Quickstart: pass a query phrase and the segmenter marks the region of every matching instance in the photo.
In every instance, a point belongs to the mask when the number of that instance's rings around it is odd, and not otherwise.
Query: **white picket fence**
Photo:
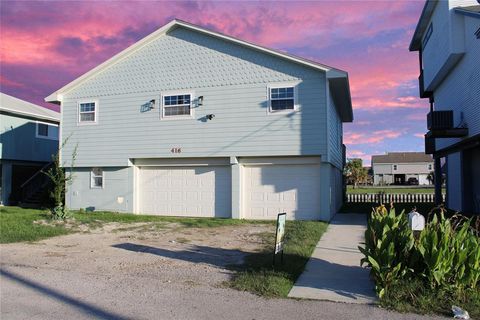
[[[366,193],[364,194],[347,194],[347,202],[360,203],[388,203],[392,201],[395,203],[435,203],[435,198],[434,194],[401,194],[379,193]],[[445,194],[443,194],[443,198],[445,198]]]

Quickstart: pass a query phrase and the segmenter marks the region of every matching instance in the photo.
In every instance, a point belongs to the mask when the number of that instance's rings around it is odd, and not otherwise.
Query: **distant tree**
[[[347,184],[352,184],[355,188],[357,187],[359,183],[364,183],[366,182],[368,177],[368,173],[367,169],[363,167],[363,164],[361,159],[348,159],[344,169],[344,175],[346,176],[347,180]]]

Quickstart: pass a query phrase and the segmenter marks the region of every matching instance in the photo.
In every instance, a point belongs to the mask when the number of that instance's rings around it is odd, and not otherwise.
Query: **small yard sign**
[[[281,252],[282,254],[281,258],[283,263],[283,251],[284,247],[285,229],[286,217],[286,213],[279,213],[277,217],[276,233],[275,244],[273,260],[273,264],[275,264],[275,258],[277,254]]]

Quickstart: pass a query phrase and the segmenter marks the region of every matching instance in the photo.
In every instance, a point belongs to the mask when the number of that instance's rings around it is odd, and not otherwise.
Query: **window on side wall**
[[[425,48],[433,32],[433,25],[431,22],[427,30],[422,42],[422,51]]]
[[[280,112],[287,112],[295,110],[295,86],[284,86],[280,87],[269,87],[269,112],[273,113]]]
[[[163,107],[162,114],[163,118],[179,118],[190,117],[192,114],[192,105],[191,94],[183,94],[179,95],[164,95],[162,99],[163,103]]]
[[[100,168],[92,168],[91,173],[91,188],[103,188],[104,186],[104,173],[102,169]]]
[[[39,138],[45,139],[56,140],[58,141],[59,137],[59,132],[58,125],[46,123],[37,122],[36,125],[36,137]]]
[[[97,115],[98,107],[97,102],[85,102],[79,103],[79,124],[96,123],[97,121]]]

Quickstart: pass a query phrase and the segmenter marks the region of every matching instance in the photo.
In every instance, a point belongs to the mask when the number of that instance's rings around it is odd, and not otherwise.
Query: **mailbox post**
[[[409,225],[413,232],[415,237],[418,237],[420,233],[425,227],[425,218],[421,214],[417,212],[415,208],[409,213]]]

